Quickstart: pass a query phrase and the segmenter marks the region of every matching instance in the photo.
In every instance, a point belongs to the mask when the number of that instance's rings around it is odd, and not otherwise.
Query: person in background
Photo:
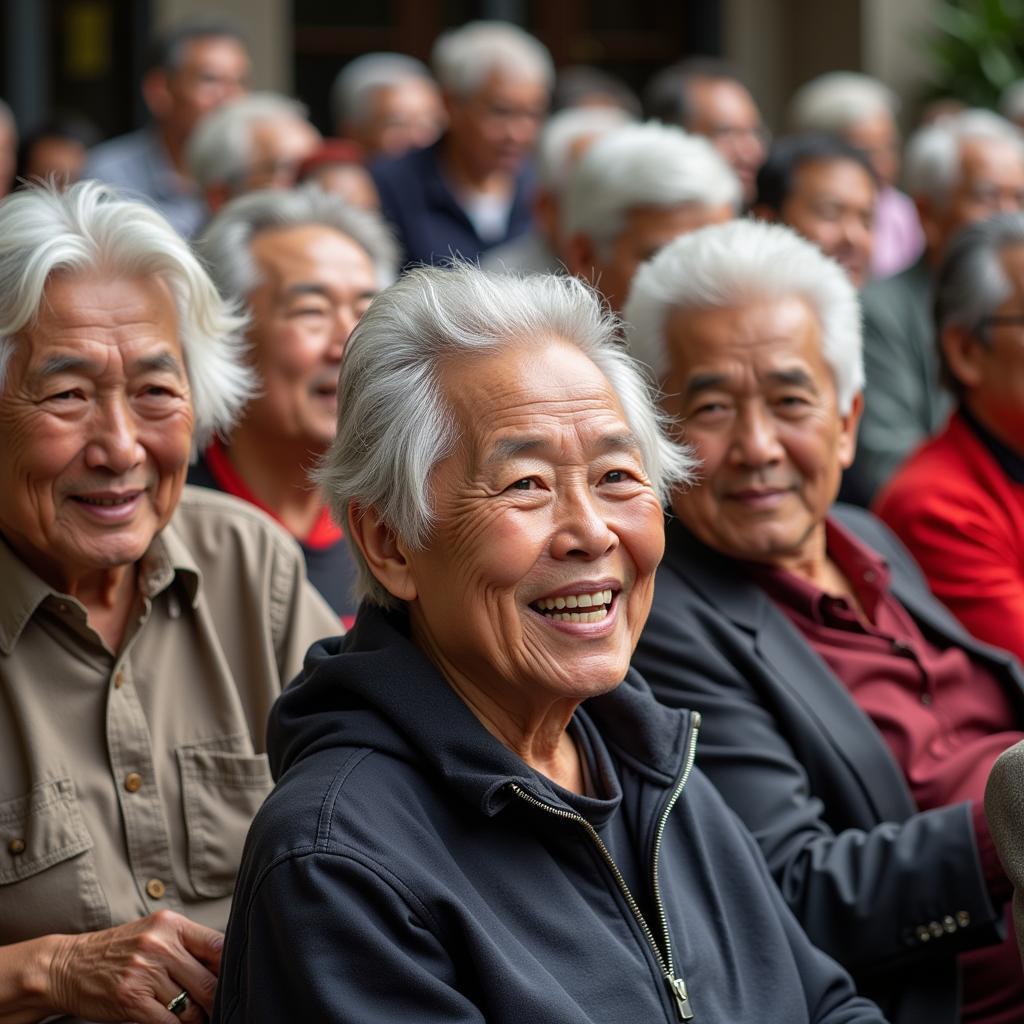
[[[143,97],[152,119],[150,125],[100,144],[90,151],[81,176],[95,178],[153,204],[184,237],[191,237],[206,219],[206,208],[186,161],[186,145],[198,121],[213,109],[245,92],[251,64],[245,40],[233,23],[219,19],[199,18],[181,23],[154,41],[142,82]]]
[[[815,244],[843,267],[855,287],[861,288],[869,277],[874,235],[878,177],[864,154],[835,136],[807,134],[775,140],[758,174],[757,199],[751,211],[755,217],[788,225]]]
[[[347,139],[327,139],[298,166],[297,184],[313,183],[324,191],[337,195],[350,205],[370,212],[379,212],[380,201],[373,180],[365,166],[363,151],[357,144]]]
[[[262,189],[287,189],[294,186],[301,163],[316,152],[322,141],[319,133],[308,120],[306,107],[297,101],[274,92],[257,92],[222,106],[200,122],[189,141],[186,157],[189,169],[202,192],[210,212],[215,213],[233,197]]]
[[[573,108],[611,108],[620,110],[629,115],[630,120],[638,120],[642,115],[642,108],[639,99],[622,80],[601,69],[586,64],[558,68],[552,98],[552,111],[556,113]]]
[[[64,189],[79,180],[87,157],[87,150],[98,141],[98,129],[88,120],[75,114],[58,114],[25,136],[18,147],[18,162],[17,177],[24,181],[53,181]]]
[[[735,70],[727,62],[705,57],[685,59],[664,69],[652,78],[643,93],[644,115],[707,137],[732,168],[741,182],[745,206],[752,203],[756,195],[756,174],[767,153],[770,137],[755,101]]]
[[[419,149],[435,143],[444,129],[446,117],[439,89],[426,66],[417,60],[404,54],[379,52],[362,55],[348,62],[337,75],[331,87],[330,104],[334,131],[339,137],[352,140],[361,147],[368,161],[381,156],[400,156],[412,149]]]
[[[481,267],[499,272],[564,272],[565,247],[561,227],[563,197],[571,171],[592,143],[602,136],[631,123],[632,118],[618,107],[590,106],[563,110],[549,118],[541,132],[536,155],[537,184],[533,199],[533,226],[520,236],[489,251],[481,260]]]
[[[306,579],[297,544],[263,513],[232,498],[184,486],[190,454],[232,423],[253,390],[252,372],[241,361],[241,318],[224,302],[182,238],[149,205],[123,200],[97,182],[81,182],[62,193],[38,186],[19,190],[0,203],[0,613],[0,1019],[13,1024],[43,1021],[203,1021],[212,1007],[224,924],[250,819],[271,786],[264,734],[270,708],[314,639],[338,632],[337,619]]]
[[[914,453],[884,488],[876,503],[877,514],[894,530],[923,569],[931,589],[978,639],[1003,647],[1024,661],[1024,214],[1003,214],[964,228],[951,243],[936,282],[936,328],[944,376],[957,401],[957,409],[944,430]]]
[[[1015,126],[986,110],[969,110],[921,129],[908,140],[904,178],[909,193],[916,203],[927,243],[924,255],[913,267],[891,278],[869,283],[862,295],[864,317],[865,407],[860,427],[856,461],[843,477],[842,499],[866,506],[904,460],[918,445],[943,427],[951,409],[951,398],[939,382],[939,358],[932,312],[934,276],[952,237],[962,227],[1000,212],[1024,210],[1024,140]]]
[[[13,113],[10,108],[4,101],[0,99],[0,199],[4,196],[13,188],[17,161],[18,139],[17,128]]]
[[[441,34],[433,48],[431,62],[442,92],[448,118],[446,134],[432,146],[392,159],[380,159],[370,166],[380,195],[382,212],[396,229],[407,264],[444,262],[456,255],[473,261],[484,252],[523,233],[530,226],[533,183],[529,162],[548,104],[555,73],[549,52],[537,39],[510,23],[478,20]]]
[[[881,184],[875,211],[875,242],[871,264],[871,277],[882,278],[901,272],[916,263],[924,249],[924,237],[913,201],[896,188],[901,168],[900,137],[896,119],[900,102],[894,92],[877,79],[861,73],[837,71],[824,74],[804,84],[793,96],[788,107],[787,118],[792,131],[835,134],[866,154]]]
[[[395,277],[397,249],[380,219],[310,185],[291,191],[262,190],[231,201],[211,222],[196,245],[223,297],[247,313],[249,355],[260,386],[233,429],[211,443],[190,472],[190,482],[222,490],[257,505],[281,523],[300,542],[309,578],[348,626],[354,618],[352,562],[343,531],[331,519],[320,490],[310,483],[309,473],[336,433],[338,372],[349,334],[379,289]]]
[[[932,595],[910,555],[878,520],[863,510],[833,505],[842,469],[853,458],[863,379],[857,294],[840,267],[788,227],[740,220],[678,238],[638,272],[625,310],[631,351],[652,369],[670,415],[702,466],[699,485],[674,491],[652,611],[633,662],[661,700],[703,712],[705,747],[701,764],[758,841],[791,908],[816,944],[850,969],[862,994],[875,999],[895,1024],[1018,1021],[1024,1000],[1024,975],[1014,944],[1003,942],[1010,887],[995,855],[982,807],[985,779],[997,755],[1024,736],[1024,669],[1006,653],[975,641]]]
[[[736,217],[742,202],[742,189],[734,172],[707,140],[671,126],[653,122],[616,129],[593,144],[570,174],[561,208],[566,264],[570,272],[592,283],[614,310],[621,310],[637,267],[679,234]]]

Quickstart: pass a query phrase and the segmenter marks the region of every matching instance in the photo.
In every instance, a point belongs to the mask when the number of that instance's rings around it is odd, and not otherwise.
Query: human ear
[[[838,449],[838,457],[840,465],[844,469],[848,468],[853,462],[856,450],[856,435],[864,404],[863,393],[859,391],[853,398],[848,412],[839,416],[841,428]]]
[[[592,239],[587,235],[578,231],[565,242],[565,260],[567,268],[572,275],[593,283],[595,278],[597,268],[596,263],[597,252]]]
[[[157,68],[146,74],[141,83],[141,89],[145,103],[154,119],[158,121],[164,117],[170,109],[173,102],[169,86],[167,73],[162,69]]]
[[[940,339],[943,355],[950,374],[959,384],[968,389],[975,387],[981,382],[982,372],[979,359],[981,344],[973,333],[961,327],[950,327],[943,331]]]
[[[349,535],[358,547],[375,579],[394,597],[407,603],[416,599],[417,592],[406,547],[373,507],[363,508],[353,502],[348,509],[348,527]]]

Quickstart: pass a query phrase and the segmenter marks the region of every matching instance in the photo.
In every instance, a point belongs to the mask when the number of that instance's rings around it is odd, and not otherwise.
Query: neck
[[[480,193],[510,195],[514,189],[514,177],[506,172],[482,169],[449,140],[441,148],[441,160],[448,178],[456,188]]]
[[[171,164],[179,175],[184,178],[190,178],[185,163],[185,138],[179,136],[166,125],[157,125],[157,132],[162,142]]]
[[[307,445],[260,434],[243,423],[234,433],[226,450],[230,461],[254,496],[271,511],[294,536],[302,538],[307,536],[316,522],[322,507],[322,496],[310,481],[308,474],[315,457]]]
[[[1007,432],[1001,429],[1000,425],[993,421],[988,403],[979,400],[977,396],[967,392],[962,396],[961,401],[967,411],[977,424],[1008,449],[1019,457],[1024,458],[1024,450],[1019,436],[1007,436]]]

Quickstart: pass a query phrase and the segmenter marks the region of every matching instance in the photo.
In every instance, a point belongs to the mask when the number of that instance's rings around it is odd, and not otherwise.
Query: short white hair
[[[630,125],[610,131],[594,143],[571,171],[562,204],[562,228],[565,239],[582,232],[599,247],[608,245],[620,234],[630,210],[641,206],[672,207],[687,204],[702,207],[729,206],[738,213],[742,200],[742,187],[734,171],[707,139],[684,131],[680,128],[652,121],[644,124]]]
[[[372,94],[378,90],[410,81],[424,82],[436,89],[436,84],[428,69],[422,62],[405,54],[386,52],[375,52],[362,55],[348,62],[335,77],[330,94],[330,102],[333,124],[338,125],[355,125],[365,122],[370,115]]]
[[[120,198],[116,193],[95,181],[82,181],[62,193],[45,186],[28,186],[0,202],[0,391],[18,335],[35,323],[47,283],[54,274],[78,274],[94,271],[128,277],[155,275],[166,283],[174,298],[178,314],[178,337],[181,344],[192,397],[195,425],[193,451],[202,450],[215,433],[226,435],[254,391],[254,376],[243,360],[245,318],[220,297],[211,280],[186,243],[155,210],[145,204]]]
[[[622,314],[627,324],[627,340],[632,353],[649,367],[659,381],[663,381],[670,367],[665,332],[669,315],[677,310],[690,311],[740,307],[766,300],[797,296],[807,302],[821,325],[822,353],[833,374],[840,414],[849,413],[855,396],[864,388],[861,321],[857,295],[844,270],[815,246],[785,226],[752,220],[739,220],[703,228],[675,239],[638,270]]]
[[[307,122],[307,108],[297,100],[272,92],[254,92],[219,106],[201,119],[192,132],[186,145],[185,159],[189,172],[202,190],[216,184],[227,183],[234,186],[240,183],[247,174],[251,157],[253,127],[260,123],[277,120],[291,120]]]
[[[1018,128],[1001,116],[982,108],[973,108],[942,118],[918,130],[908,139],[904,163],[904,182],[907,192],[913,197],[927,197],[940,208],[944,206],[959,181],[961,170],[963,143],[976,140],[987,140],[1008,145],[1017,150],[1020,159],[1024,162],[1024,138]]]
[[[222,296],[240,305],[246,304],[251,293],[261,283],[259,271],[251,252],[252,240],[262,232],[313,225],[330,228],[347,237],[363,250],[374,265],[379,286],[383,287],[394,281],[398,268],[398,247],[389,229],[379,215],[352,207],[339,196],[325,192],[313,183],[290,190],[259,190],[233,199],[218,212],[195,243],[197,253],[204,261]]]
[[[635,122],[633,116],[621,108],[607,107],[573,107],[561,111],[551,116],[542,129],[539,137],[535,159],[538,185],[555,194],[562,194],[575,161],[573,151],[577,143],[586,138],[596,138]]]
[[[447,31],[439,36],[432,49],[430,61],[436,77],[442,88],[457,96],[464,97],[472,95],[481,89],[490,74],[499,73],[514,79],[535,79],[542,82],[550,90],[554,83],[554,65],[548,50],[540,41],[520,28],[508,22],[479,20]]]
[[[436,523],[430,500],[430,478],[435,467],[457,444],[459,430],[440,379],[444,363],[484,353],[495,353],[546,338],[561,339],[578,347],[602,372],[621,402],[626,418],[639,443],[645,471],[662,500],[674,485],[691,481],[694,464],[688,450],[667,437],[646,376],[619,342],[618,323],[587,285],[575,278],[553,275],[518,276],[491,274],[465,263],[451,268],[418,268],[376,297],[349,339],[340,375],[338,432],[316,475],[339,523],[347,523],[350,505],[375,509],[389,528],[413,549],[427,546]],[[396,603],[371,572],[357,545],[352,545],[358,573],[357,596],[386,607]]]
[[[876,78],[861,73],[846,71],[834,71],[819,76],[802,85],[792,97],[788,111],[788,120],[794,132],[818,132],[842,135],[858,123],[868,118],[883,114],[894,117],[900,108],[896,93]]]

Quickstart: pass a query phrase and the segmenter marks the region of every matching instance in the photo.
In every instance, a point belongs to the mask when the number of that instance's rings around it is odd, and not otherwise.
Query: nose
[[[559,498],[556,507],[557,522],[552,544],[552,556],[559,559],[573,559],[592,561],[613,551],[618,545],[619,539],[602,513],[600,501],[588,485],[582,484],[569,490]]]
[[[92,469],[105,469],[114,474],[124,474],[146,459],[145,452],[140,442],[134,417],[126,399],[110,399],[98,406],[89,426],[89,437],[84,452],[86,465]]]
[[[751,408],[747,407],[736,418],[729,451],[731,461],[737,465],[753,468],[765,467],[781,461],[784,456],[784,451],[779,438],[776,424],[769,410],[763,407]]]
[[[359,320],[359,316],[350,306],[340,305],[337,310],[331,332],[329,356],[332,360],[340,361],[349,337]]]

